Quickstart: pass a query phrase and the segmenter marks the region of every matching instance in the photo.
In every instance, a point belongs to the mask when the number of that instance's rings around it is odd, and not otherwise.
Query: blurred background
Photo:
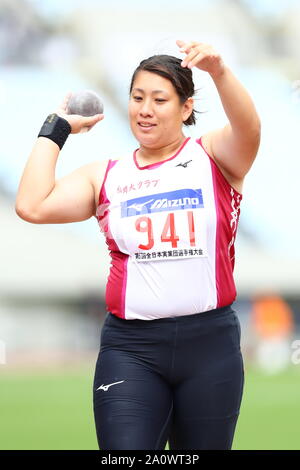
[[[89,88],[99,93],[103,100],[105,119],[89,133],[70,136],[59,157],[56,174],[58,178],[89,162],[122,156],[123,152],[139,147],[131,134],[127,118],[128,89],[132,73],[141,60],[154,54],[171,54],[180,57],[175,39],[196,40],[212,44],[252,95],[262,122],[262,139],[258,156],[245,180],[236,248],[235,277],[238,295],[234,305],[241,323],[241,339],[245,370],[244,396],[233,449],[299,449],[300,319],[300,268],[298,195],[300,103],[300,6],[297,0],[185,0],[184,4],[176,0],[146,2],[113,0],[0,0],[0,104],[1,108],[0,187],[1,240],[0,264],[0,449],[97,449],[92,410],[92,383],[105,313],[104,292],[110,265],[106,244],[95,218],[77,223],[50,225],[33,225],[16,216],[14,206],[18,184],[35,139],[47,115],[55,110],[67,92]],[[196,127],[184,129],[186,134],[196,137],[211,129],[226,124],[226,117],[210,77],[198,70],[192,69],[197,90],[196,107],[200,112]]]

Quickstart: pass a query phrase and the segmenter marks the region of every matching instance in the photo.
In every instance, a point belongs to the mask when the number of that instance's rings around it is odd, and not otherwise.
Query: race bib
[[[124,240],[130,254],[136,261],[141,262],[160,260],[169,260],[202,257],[207,256],[206,230],[205,212],[202,189],[181,189],[179,190],[145,196],[121,202],[121,218],[124,229]]]

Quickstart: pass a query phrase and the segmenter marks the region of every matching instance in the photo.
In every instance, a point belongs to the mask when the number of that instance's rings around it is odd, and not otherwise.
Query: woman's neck
[[[141,145],[137,152],[136,151],[136,156],[143,165],[147,165],[161,161],[162,161],[175,154],[176,152],[181,146],[187,137],[182,134],[177,139],[166,145],[158,148],[151,148]]]

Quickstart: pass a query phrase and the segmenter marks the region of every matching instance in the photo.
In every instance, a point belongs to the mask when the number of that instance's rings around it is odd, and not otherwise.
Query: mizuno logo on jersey
[[[183,166],[181,167],[187,168],[187,165],[193,160],[189,160],[189,161],[182,163],[178,163],[180,164],[176,165],[176,167],[179,166]]]
[[[152,199],[150,200],[149,200],[141,204],[139,204],[135,203],[129,206],[127,206],[128,209],[132,209],[132,208],[136,210],[137,211],[142,211],[143,206],[147,204],[148,204],[154,200]]]
[[[202,190],[200,189],[192,189],[188,188],[175,191],[150,195],[121,202],[121,217],[128,217],[143,214],[174,210],[181,210],[195,208],[204,208]]]

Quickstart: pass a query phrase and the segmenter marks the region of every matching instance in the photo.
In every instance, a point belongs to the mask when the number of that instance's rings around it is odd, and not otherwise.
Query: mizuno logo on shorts
[[[102,390],[107,391],[109,387],[111,387],[113,385],[120,384],[118,383],[123,383],[124,381],[125,380],[117,382],[111,384],[105,385],[103,383],[100,387],[96,389],[96,391],[98,390]]]
[[[174,210],[181,210],[195,208],[204,208],[202,190],[200,189],[195,189],[186,188],[188,189],[183,189],[164,193],[154,194],[121,202],[121,217],[128,217],[143,214]]]

